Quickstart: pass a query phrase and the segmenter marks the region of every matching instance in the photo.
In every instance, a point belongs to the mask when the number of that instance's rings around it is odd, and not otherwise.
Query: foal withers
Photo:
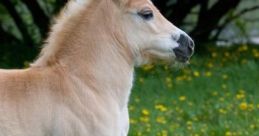
[[[7,136],[127,136],[129,125],[128,110],[127,106],[133,79],[134,66],[150,62],[153,59],[162,59],[171,62],[177,61],[180,63],[186,63],[190,58],[193,52],[194,45],[192,40],[183,32],[174,26],[162,16],[149,0],[77,0],[69,3],[63,11],[52,29],[46,45],[43,49],[39,58],[29,69],[23,70],[0,70],[0,135]]]

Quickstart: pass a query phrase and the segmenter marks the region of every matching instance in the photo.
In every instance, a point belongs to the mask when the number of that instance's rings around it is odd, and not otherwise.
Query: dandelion
[[[134,111],[135,109],[135,107],[131,105],[130,107],[129,105],[129,111]]]
[[[166,83],[171,83],[172,82],[172,78],[171,77],[167,77],[166,79]]]
[[[249,111],[255,110],[253,109],[255,108],[253,104],[248,104],[248,107]]]
[[[207,65],[208,68],[210,68],[214,67],[213,63],[209,62]]]
[[[144,123],[148,123],[149,121],[149,117],[145,116],[144,117],[140,117],[140,121]]]
[[[172,78],[171,77],[167,77],[166,80],[166,84],[168,88],[172,88],[173,86],[172,82]]]
[[[211,94],[214,96],[218,96],[218,92],[216,91],[215,91]]]
[[[186,100],[186,96],[180,96],[179,99],[181,101],[185,101]]]
[[[212,73],[208,71],[209,72],[205,72],[205,76],[207,77],[211,77],[212,75]]]
[[[253,52],[253,56],[256,58],[259,58],[259,51],[255,49],[253,49],[252,52]]]
[[[240,94],[245,94],[245,90],[241,89],[238,91]]]
[[[224,55],[225,57],[229,57],[230,55],[230,53],[229,52],[225,52]]]
[[[154,67],[154,65],[148,64],[150,65],[146,65],[141,68],[145,71],[149,71],[153,69]]]
[[[139,80],[140,83],[144,83],[144,78],[140,77]]]
[[[135,101],[137,103],[141,102],[140,101],[140,99],[139,98],[135,98],[134,102]]]
[[[137,132],[137,136],[143,136],[142,132]]]
[[[248,50],[248,46],[247,45],[243,45],[239,47],[238,50],[239,52],[243,52]]]
[[[147,109],[143,109],[142,112],[143,115],[145,116],[149,116],[150,114],[150,113]]]
[[[147,128],[146,131],[146,132],[150,132],[151,130],[151,128]]]
[[[242,59],[241,62],[243,64],[247,64],[248,61],[246,59]]]
[[[166,120],[165,117],[159,116],[161,117],[157,117],[156,120],[156,122],[162,124],[166,124]]]
[[[228,79],[228,75],[224,74],[223,76],[222,74],[222,78],[225,80]]]
[[[228,131],[225,133],[225,136],[232,136],[232,132]]]
[[[219,108],[219,113],[224,114],[228,113],[227,112],[226,110],[221,108],[220,110]]]
[[[166,130],[162,130],[161,135],[162,136],[168,136],[168,132]]]
[[[136,120],[131,118],[130,120],[130,124],[136,124],[138,122]]]
[[[225,84],[223,84],[221,85],[222,89],[226,89],[227,87],[227,85]]]
[[[189,126],[193,125],[192,124],[192,121],[187,121],[186,125],[187,124]]]
[[[239,99],[244,99],[245,98],[245,94],[241,93],[243,94],[238,94],[236,95],[236,99],[241,100]]]
[[[245,102],[242,102],[239,106],[240,109],[243,110],[247,110],[248,106],[249,105]]]
[[[200,75],[201,74],[197,71],[194,71],[193,74],[195,77],[199,77]]]
[[[156,109],[162,112],[165,112],[169,109],[167,107],[161,104],[157,104],[159,105],[155,105],[155,109]]]
[[[212,55],[213,58],[216,58],[218,56],[216,52],[213,52]]]
[[[251,129],[255,129],[256,127],[256,125],[252,124],[250,126]]]

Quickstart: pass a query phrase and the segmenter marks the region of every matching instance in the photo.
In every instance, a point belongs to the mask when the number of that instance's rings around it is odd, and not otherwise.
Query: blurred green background
[[[130,136],[259,136],[259,92],[258,94],[259,75],[259,0],[153,0],[154,3],[165,16],[173,23],[191,35],[196,43],[196,52],[190,63],[190,65],[182,69],[178,69],[163,65],[156,66],[152,65],[146,65],[137,69],[135,83],[130,103],[131,127],[130,132]],[[0,67],[9,69],[16,68],[25,68],[33,61],[39,52],[50,26],[53,22],[53,18],[65,4],[67,0],[0,0]]]

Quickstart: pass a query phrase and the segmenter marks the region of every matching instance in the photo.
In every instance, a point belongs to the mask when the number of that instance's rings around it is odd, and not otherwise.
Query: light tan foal
[[[43,49],[39,58],[30,68],[23,70],[0,70],[0,136],[126,136],[129,128],[129,119],[127,107],[133,80],[134,66],[148,63],[154,59],[160,59],[172,62],[186,63],[189,59],[193,52],[193,42],[185,33],[174,26],[162,16],[149,0],[78,0],[76,1],[71,1],[62,12],[52,29],[46,45]]]

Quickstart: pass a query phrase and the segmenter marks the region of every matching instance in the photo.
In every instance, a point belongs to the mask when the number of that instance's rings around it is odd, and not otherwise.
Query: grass
[[[244,45],[233,48],[211,48],[208,56],[195,56],[191,61],[191,65],[178,71],[166,66],[159,66],[147,65],[137,70],[134,88],[132,94],[129,108],[131,117],[130,121],[131,125],[129,136],[259,136],[259,91],[258,87],[259,81],[259,48]]]

